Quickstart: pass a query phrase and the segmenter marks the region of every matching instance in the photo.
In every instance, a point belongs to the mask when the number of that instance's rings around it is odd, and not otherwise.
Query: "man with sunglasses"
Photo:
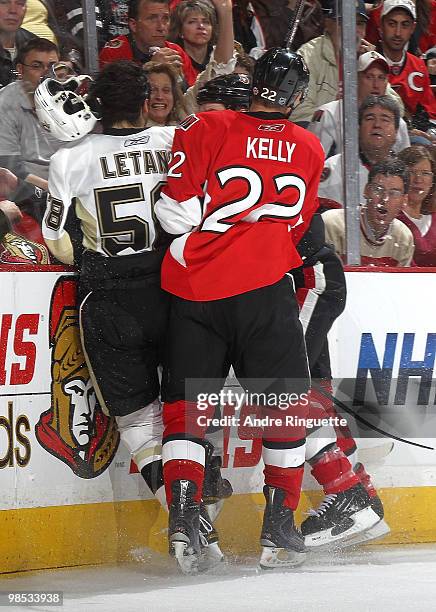
[[[364,190],[364,196],[366,203],[361,206],[360,214],[361,258],[362,265],[398,267],[407,267],[411,265],[414,246],[412,233],[407,226],[396,218],[407,201],[407,193],[409,186],[409,175],[405,164],[400,160],[392,158],[383,162],[373,165],[369,171],[368,180]],[[337,254],[343,259],[346,251],[345,234],[344,211],[339,209],[326,211],[322,216],[325,224],[326,242],[332,244]]]

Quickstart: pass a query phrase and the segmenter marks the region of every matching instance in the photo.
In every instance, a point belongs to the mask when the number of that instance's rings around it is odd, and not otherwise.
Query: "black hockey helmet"
[[[301,92],[302,94],[302,100],[306,97],[309,81],[310,74],[303,58],[299,55],[287,48],[271,48],[267,52],[257,60],[254,71],[252,91],[254,96],[258,96],[279,106],[293,108],[296,99]]]
[[[248,109],[249,105],[250,91],[250,81],[249,77],[243,74],[229,74],[216,77],[205,83],[199,90],[197,96],[197,102],[199,105],[214,102],[223,104],[228,109],[238,110],[239,109]]]

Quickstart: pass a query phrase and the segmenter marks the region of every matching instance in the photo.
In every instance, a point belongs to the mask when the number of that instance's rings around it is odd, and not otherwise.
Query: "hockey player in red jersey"
[[[328,547],[342,547],[378,538],[390,531],[383,519],[383,506],[363,467],[359,464],[354,472],[351,454],[355,456],[356,444],[348,427],[330,427],[307,430],[306,459],[312,469],[312,475],[323,488],[326,498],[317,511],[312,511],[301,527],[306,546],[316,549]],[[327,335],[334,321],[341,313],[345,306],[346,287],[342,263],[331,248],[326,245],[323,220],[319,213],[312,218],[310,226],[296,248],[303,261],[303,267],[292,269],[298,301],[300,305],[300,320],[303,326],[311,376],[329,397],[324,396],[317,386],[312,385],[309,397],[315,413],[322,413],[323,408],[331,418],[338,417],[332,399],[331,375]],[[248,106],[248,85],[234,78],[240,75],[227,75],[208,82],[198,94],[198,103],[206,103],[216,110],[227,108],[239,109],[246,97]],[[214,488],[225,494],[212,496],[212,500],[228,495],[231,490],[228,482],[220,476],[219,436],[214,436],[214,445],[217,440],[219,444],[213,450],[215,464],[217,469],[206,474],[203,489],[203,500],[211,497],[209,493],[212,473]]]
[[[179,236],[172,243],[163,261],[161,286],[173,295],[170,321],[168,369],[163,379],[164,423],[163,449],[164,477],[169,508],[169,547],[185,573],[195,571],[199,552],[198,529],[204,474],[204,430],[199,423],[198,392],[219,393],[230,366],[251,391],[268,394],[295,393],[302,399],[309,386],[307,359],[295,296],[286,275],[289,269],[301,265],[301,259],[294,245],[305,232],[317,207],[317,192],[324,156],[319,140],[287,120],[293,108],[305,97],[309,76],[302,58],[286,49],[275,48],[267,52],[257,63],[253,84],[253,99],[247,115],[228,110],[189,116],[176,131],[167,183],[154,210],[164,230]],[[263,444],[266,506],[261,537],[261,567],[291,567],[303,562],[305,554],[304,540],[294,524],[293,513],[299,502],[305,455],[305,427],[264,433]],[[305,416],[304,402],[300,401],[280,413]]]

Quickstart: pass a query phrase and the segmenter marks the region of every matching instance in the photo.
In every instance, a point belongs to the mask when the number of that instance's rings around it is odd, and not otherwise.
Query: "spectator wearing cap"
[[[358,62],[358,104],[360,105],[368,95],[382,96],[386,94],[401,104],[401,99],[389,86],[388,79],[389,67],[384,57],[375,51],[370,51],[360,56]],[[330,102],[322,106],[316,111],[308,128],[312,132],[319,137],[327,157],[342,151],[342,112],[343,104],[342,99]],[[406,122],[401,118],[396,140],[393,147],[394,152],[398,152],[405,148],[411,146]]]
[[[393,99],[387,96],[379,96],[369,95],[362,103],[359,108],[359,171],[360,201],[363,201],[363,192],[368,176],[368,171],[372,165],[384,161],[393,156],[393,147],[396,140],[400,121],[400,113],[398,105]],[[319,187],[318,194],[322,208],[333,207],[343,207],[343,154],[340,153],[326,160]]]
[[[390,66],[389,80],[391,85],[400,95],[411,118],[413,127],[425,132],[431,127],[431,121],[436,119],[436,100],[432,93],[429,75],[424,60],[413,55],[406,50],[416,26],[416,9],[414,3],[410,0],[385,0],[381,14],[381,40],[377,50],[383,54]]]
[[[180,46],[167,40],[169,32],[170,14],[168,0],[130,0],[128,18],[129,34],[116,37],[109,41],[100,52],[100,68],[111,62],[121,60],[132,60],[140,64],[144,64],[152,60],[157,63],[168,63],[181,72],[186,82],[190,87],[195,81],[197,75],[188,56]]]
[[[416,28],[409,42],[408,51],[419,57],[423,53],[424,53],[434,46],[436,46],[436,0],[415,0],[416,14]],[[382,0],[370,13],[366,34],[367,40],[376,45],[379,39],[381,16],[384,2]]]
[[[293,122],[301,123],[306,126],[311,120],[316,110],[321,106],[338,98],[339,90],[339,69],[341,50],[341,15],[337,12],[338,8],[336,0],[322,3],[325,7],[325,34],[318,37],[304,44],[298,49],[298,53],[302,55],[310,72],[310,77],[308,93],[304,101],[293,111],[292,118]],[[356,7],[357,29],[357,35],[356,46],[360,53],[365,52],[372,49],[364,39],[367,17],[364,0],[358,0]]]
[[[21,27],[26,11],[26,0],[12,0],[9,2],[0,2],[0,88],[10,83],[14,78],[13,63],[16,57],[18,51],[27,40],[35,37],[35,35]]]
[[[412,232],[405,224],[396,218],[407,201],[407,194],[409,183],[409,177],[405,164],[397,159],[391,159],[374,165],[371,169],[362,195],[360,211],[360,244],[361,264],[369,266],[409,267],[411,263],[414,247]],[[325,227],[326,242],[333,246],[338,256],[344,259],[346,250],[344,210],[328,210],[322,216]]]

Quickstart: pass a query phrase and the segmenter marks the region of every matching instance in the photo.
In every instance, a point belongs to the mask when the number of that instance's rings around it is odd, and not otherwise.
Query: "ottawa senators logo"
[[[50,257],[46,246],[33,241],[13,233],[7,233],[0,242],[0,263],[44,265],[50,264]]]
[[[80,341],[78,314],[75,306],[77,285],[75,280],[70,277],[62,277],[53,290],[50,309],[49,341],[52,348],[51,357],[51,407],[41,415],[35,429],[36,437],[45,450],[68,465],[75,474],[82,478],[93,478],[101,474],[110,464],[116,452],[119,441],[119,436],[114,419],[103,414],[93,390]]]

